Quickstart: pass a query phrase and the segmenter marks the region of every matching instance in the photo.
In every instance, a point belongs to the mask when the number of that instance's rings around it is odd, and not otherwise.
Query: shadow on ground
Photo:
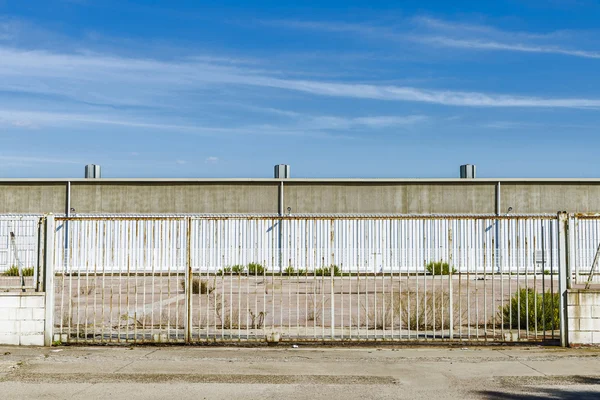
[[[594,377],[572,376],[567,379],[561,377],[556,379],[548,380],[546,384],[542,382],[538,382],[515,386],[515,392],[485,391],[477,392],[484,398],[494,400],[536,400],[551,399],[574,400],[600,399],[600,378]],[[592,389],[584,386],[595,386],[593,391]],[[545,384],[545,388],[540,386]],[[567,386],[575,386],[571,388]]]

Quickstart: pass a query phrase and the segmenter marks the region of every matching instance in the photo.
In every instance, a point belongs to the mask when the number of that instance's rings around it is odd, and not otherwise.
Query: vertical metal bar
[[[546,304],[545,281],[545,268],[546,264],[545,251],[546,247],[545,246],[545,231],[544,226],[542,221],[541,233],[542,257],[542,321],[543,339],[546,340],[546,307],[545,309]]]
[[[558,267],[559,273],[560,314],[560,338],[562,347],[566,347],[569,343],[568,339],[567,324],[566,324],[568,316],[567,301],[567,274],[569,273],[568,258],[568,245],[567,241],[569,228],[569,215],[565,212],[558,212],[558,222],[559,240],[558,244],[559,256],[559,263]]]
[[[333,218],[330,222],[330,280],[330,295],[331,329],[331,339],[333,340],[335,337],[335,302],[334,287],[335,265],[335,221]]]
[[[450,340],[454,339],[454,315],[453,282],[453,244],[453,233],[452,228],[451,221],[449,221],[448,234],[448,247],[449,281],[449,326]]]
[[[187,344],[191,342],[192,334],[192,309],[193,277],[191,251],[192,241],[191,243],[192,233],[192,219],[188,217],[183,220],[187,222],[186,247],[185,253],[186,255],[186,272],[184,277],[185,281],[185,308],[184,329],[184,340]],[[199,290],[199,295],[201,294],[201,290]],[[199,282],[199,289],[201,289],[200,284]]]
[[[552,302],[551,315],[554,316],[556,304],[554,298],[555,298],[554,293],[554,236],[555,232],[554,225],[554,221],[550,221],[550,255],[550,290]],[[555,318],[553,317],[551,318],[552,324],[552,332],[551,336],[554,341],[555,338],[555,332],[556,328],[555,323]]]
[[[282,247],[283,243],[283,219],[279,219],[278,226],[278,253],[279,273],[281,274],[283,271],[283,251]],[[284,185],[283,181],[280,181],[279,190],[279,215],[281,218],[284,214]]]
[[[54,283],[55,239],[55,221],[54,216],[50,215],[46,218],[45,234],[44,275],[45,307],[44,346],[51,346],[53,342],[54,316],[54,311],[55,307],[54,302],[54,294],[55,292]]]
[[[37,242],[37,261],[35,269],[34,281],[35,291],[38,292],[43,290],[42,281],[43,283],[44,276],[42,268],[43,265],[44,249],[43,243],[45,243],[44,226],[44,218],[42,217],[38,219]]]
[[[475,278],[475,288],[474,292],[475,300],[475,330],[476,337],[479,341],[480,336],[479,331],[480,324],[479,299],[479,270],[478,266],[480,261],[484,261],[482,265],[485,271],[485,246],[487,238],[485,235],[485,226],[488,220],[480,220],[482,222],[476,221],[475,225],[476,237],[480,237],[483,233],[483,237],[481,240],[481,245],[476,247],[476,255]]]

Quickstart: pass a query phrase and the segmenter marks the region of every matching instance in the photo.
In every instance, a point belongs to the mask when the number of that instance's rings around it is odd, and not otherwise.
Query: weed
[[[431,262],[426,265],[426,269],[429,274],[436,275],[448,275],[453,274],[457,272],[455,268],[453,267],[451,268],[447,262],[440,261],[438,262]]]
[[[240,319],[240,314],[238,309],[236,308],[232,308],[227,310],[229,312],[226,312],[223,320],[222,321],[222,329],[234,329],[241,328]]]
[[[241,275],[246,273],[246,267],[238,264],[239,265],[233,265],[231,268],[231,273],[235,275]]]
[[[316,322],[314,324],[320,324],[322,315],[323,309],[327,304],[330,298],[323,298],[323,296],[318,296],[315,294],[308,294],[307,300],[308,304],[307,311],[307,320]]]
[[[84,285],[86,286],[81,286],[79,290],[79,293],[74,296],[75,297],[82,295],[86,295],[88,296],[92,294],[95,291],[96,287],[95,285]]]
[[[2,274],[5,276],[20,276],[19,271],[19,267],[15,265],[13,265],[7,270]],[[34,274],[34,268],[32,267],[24,267],[23,269],[22,267],[23,276],[33,276]]]
[[[369,307],[361,301],[362,315],[360,326],[365,326],[369,329],[385,329],[393,327],[404,327],[411,330],[446,329],[450,326],[450,317],[449,313],[450,299],[448,292],[440,291],[433,293],[417,293],[413,291],[398,292],[394,291],[377,299],[377,310],[371,306],[375,304],[375,299],[371,299]],[[459,316],[455,314],[454,318],[455,322],[459,320]]]
[[[213,287],[209,287],[208,282],[205,280],[199,279],[201,278],[194,277],[192,280],[192,293],[195,294],[210,294],[214,289]],[[186,289],[186,280],[182,279],[180,283],[181,287],[185,292]]]
[[[407,291],[401,295],[398,293],[394,293],[401,311],[401,319],[403,324],[413,330],[420,329],[440,329],[443,327],[447,328],[450,324],[450,317],[449,313],[450,299],[449,293],[445,291],[429,292],[419,294],[413,291]]]
[[[265,269],[262,264],[253,262],[248,264],[248,273],[251,275],[263,275],[265,271]]]
[[[294,267],[293,266],[289,266],[284,269],[284,274],[289,276],[297,274],[296,273],[296,271]]]
[[[251,319],[251,329],[261,329],[264,323],[264,320],[267,314],[267,312],[262,312],[262,311],[257,314],[256,314],[250,309],[248,309]]]
[[[317,268],[313,273],[317,276],[331,276],[332,272],[334,276],[341,276],[341,272],[340,268],[336,265],[332,265],[327,267]]]

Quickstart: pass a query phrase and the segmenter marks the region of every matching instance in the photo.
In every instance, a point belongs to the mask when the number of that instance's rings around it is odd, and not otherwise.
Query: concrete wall
[[[284,183],[284,208],[290,207],[293,213],[391,213],[414,214],[457,213],[495,213],[495,184],[467,184],[463,183],[453,184],[419,184],[407,183],[401,184],[379,183],[341,183],[337,184],[327,183],[293,183]]]
[[[501,197],[503,212],[509,207],[513,207],[513,212],[518,213],[555,213],[559,211],[576,212],[600,212],[600,185],[596,184],[566,183],[539,183],[535,184],[527,183],[501,183]]]
[[[568,318],[567,322],[568,334],[568,341],[570,346],[594,345],[596,346],[600,345],[600,290],[573,289],[568,291],[567,296],[567,308]]]
[[[66,193],[66,183],[37,183],[0,184],[0,213],[42,213],[46,212],[59,213],[63,213],[65,209]]]
[[[486,179],[467,180],[453,179],[372,179],[368,180],[336,179],[284,179],[284,209],[290,207],[293,213],[391,213],[414,214],[488,214],[496,212],[496,180]],[[275,179],[105,179],[95,180],[75,179],[71,181],[71,207],[78,213],[278,213],[280,181]],[[505,213],[510,206],[514,212],[526,214],[567,212],[600,212],[600,180],[505,180],[501,181],[499,212]],[[0,213],[63,213],[66,208],[68,180],[13,180],[0,180]]]
[[[71,207],[75,209],[77,213],[278,213],[278,189],[277,182],[269,184],[245,184],[241,183],[229,184],[210,183],[206,184],[172,184],[168,183],[156,184],[143,183],[133,184],[74,183],[71,188]]]
[[[0,344],[5,345],[29,345],[44,346],[45,306],[45,293],[9,293],[0,293]]]

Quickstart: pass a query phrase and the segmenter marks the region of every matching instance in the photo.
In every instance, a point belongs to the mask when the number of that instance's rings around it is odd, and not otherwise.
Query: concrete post
[[[55,248],[54,244],[56,227],[55,229],[55,219],[53,215],[49,215],[46,219],[45,230],[45,241],[44,264],[44,283],[43,287],[45,292],[45,317],[44,340],[44,346],[52,346],[53,340],[54,314],[54,277],[55,273],[54,268],[54,262]]]
[[[568,339],[567,322],[568,318],[567,299],[567,278],[569,271],[568,259],[569,259],[568,245],[569,215],[565,212],[558,212],[558,251],[559,263],[558,267],[559,277],[559,289],[560,299],[559,303],[560,323],[560,334],[561,346],[564,347],[568,346]]]

